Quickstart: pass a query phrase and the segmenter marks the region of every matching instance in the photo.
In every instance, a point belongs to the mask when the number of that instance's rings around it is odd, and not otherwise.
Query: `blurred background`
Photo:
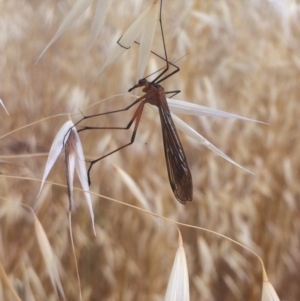
[[[93,166],[91,191],[130,204],[145,208],[176,221],[206,228],[231,237],[258,253],[264,261],[268,275],[281,300],[295,301],[300,299],[300,207],[299,203],[300,149],[299,139],[300,93],[300,2],[295,0],[163,1],[163,24],[169,60],[175,60],[181,71],[162,83],[166,91],[182,90],[175,98],[259,120],[269,125],[214,117],[179,116],[233,160],[253,172],[254,176],[217,156],[203,146],[179,132],[193,178],[194,197],[192,202],[184,206],[176,201],[169,184],[165,162],[159,115],[146,105],[134,144]],[[52,286],[35,236],[32,216],[22,207],[22,203],[34,207],[58,260],[66,300],[78,300],[78,286],[68,227],[68,198],[66,188],[47,184],[37,200],[40,182],[8,177],[13,176],[41,179],[51,145],[57,131],[68,119],[67,115],[53,117],[20,130],[21,127],[57,114],[70,113],[74,122],[81,118],[80,110],[89,115],[124,107],[133,101],[127,92],[136,82],[138,45],[134,46],[98,77],[99,72],[117,41],[134,20],[150,5],[151,1],[113,1],[98,38],[90,53],[86,53],[96,1],[79,17],[77,22],[54,44],[35,65],[36,60],[75,3],[71,0],[37,1],[39,0],[0,1],[0,96],[9,111],[9,117],[1,108],[0,177],[1,196],[0,217],[0,261],[10,281],[22,300],[58,300]],[[88,209],[83,193],[76,191],[72,218],[74,239],[84,300],[163,300],[178,244],[176,228],[172,225],[146,214],[100,197],[93,197],[97,237],[93,235]],[[191,300],[244,300],[253,301],[261,299],[261,264],[251,253],[220,237],[190,228],[180,227],[188,262]],[[131,131],[101,130],[79,133],[87,160],[97,158],[130,141]],[[120,126],[128,124],[134,110],[88,121],[87,125]],[[49,177],[52,182],[67,184],[63,151]],[[164,66],[163,60],[151,54],[146,75]],[[164,55],[158,25],[152,51]],[[0,300],[15,300],[2,281],[0,291]],[[117,94],[127,94],[114,97],[85,110],[87,106]],[[134,184],[130,186],[119,169],[132,179]],[[20,129],[9,135],[3,136],[14,129]],[[76,176],[75,185],[81,187]]]

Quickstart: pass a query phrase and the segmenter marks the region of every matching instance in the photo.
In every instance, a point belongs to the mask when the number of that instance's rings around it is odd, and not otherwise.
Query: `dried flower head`
[[[58,156],[64,147],[65,149],[65,158],[67,173],[67,181],[69,201],[69,209],[72,210],[73,198],[73,186],[74,173],[75,168],[78,176],[85,194],[86,199],[90,212],[94,232],[95,234],[94,221],[94,215],[92,207],[92,203],[89,191],[88,179],[86,170],[83,150],[78,133],[77,132],[72,121],[69,120],[62,126],[56,135],[50,150],[44,173],[38,197],[46,179]]]

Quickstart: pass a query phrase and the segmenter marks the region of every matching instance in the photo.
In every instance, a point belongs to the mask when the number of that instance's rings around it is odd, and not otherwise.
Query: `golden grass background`
[[[223,110],[266,122],[270,125],[216,118],[182,116],[184,120],[234,160],[257,175],[252,176],[219,157],[184,135],[180,134],[193,177],[194,187],[194,201],[184,206],[176,202],[169,185],[166,169],[158,114],[146,106],[134,145],[100,162],[93,170],[91,190],[127,203],[141,206],[114,166],[118,166],[130,175],[142,192],[152,211],[177,221],[208,228],[234,238],[259,253],[264,261],[269,277],[281,300],[299,300],[300,258],[299,154],[300,78],[300,7],[297,1],[274,2],[260,1],[164,1],[163,11],[163,22],[169,59],[179,59],[180,72],[163,83],[166,90],[181,89],[181,93],[176,98]],[[1,112],[1,135],[48,116],[63,113],[77,113],[89,105],[107,97],[127,91],[135,82],[138,46],[133,47],[93,83],[100,69],[118,38],[147,6],[150,1],[114,1],[96,44],[88,56],[84,57],[95,3],[85,12],[75,25],[56,42],[35,66],[35,60],[54,34],[75,1],[19,1],[0,1],[0,96],[11,115]],[[68,230],[67,210],[68,206],[67,189],[46,184],[40,198],[36,199],[40,183],[32,180],[12,179],[10,175],[41,179],[49,149],[57,131],[68,118],[64,116],[47,120],[1,138],[1,163],[0,254],[1,262],[15,289],[23,300],[57,300],[35,238],[32,217],[19,204],[24,203],[34,207],[59,261],[67,300],[78,300],[78,289]],[[173,226],[148,215],[101,198],[93,197],[97,234],[97,238],[93,236],[88,210],[82,192],[74,194],[73,230],[84,300],[163,300],[177,245],[177,234]],[[189,269],[191,300],[261,300],[261,267],[257,259],[248,252],[219,237],[192,229],[181,227]],[[123,131],[98,131],[81,134],[86,156],[91,159],[102,155],[130,140],[130,134]],[[91,114],[125,106],[133,99],[128,97],[115,97],[87,111]],[[95,120],[88,124],[114,125],[127,123],[132,112]],[[63,153],[50,175],[50,180],[66,184]],[[147,74],[163,65],[160,59],[151,55]],[[0,300],[14,300],[1,281]],[[158,27],[153,50],[163,54]],[[79,113],[73,120],[81,118]]]

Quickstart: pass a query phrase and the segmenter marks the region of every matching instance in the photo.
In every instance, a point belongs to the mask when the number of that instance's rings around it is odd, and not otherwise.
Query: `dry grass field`
[[[256,175],[249,173],[225,160],[183,133],[179,132],[193,178],[194,198],[185,206],[176,201],[169,184],[164,155],[159,113],[146,104],[134,144],[93,166],[91,191],[104,197],[92,195],[97,237],[93,235],[89,210],[82,192],[75,189],[72,216],[72,228],[83,300],[163,300],[177,247],[177,231],[173,224],[125,205],[138,206],[177,222],[207,228],[236,240],[260,255],[264,262],[269,279],[281,300],[300,301],[300,184],[300,51],[300,0],[265,0],[175,1],[163,0],[163,24],[169,60],[175,60],[181,71],[162,83],[166,91],[181,90],[174,98],[225,111],[261,121],[268,124],[214,117],[177,115],[233,160]],[[18,300],[9,288],[5,276],[21,300],[59,300],[52,285],[36,235],[33,215],[25,204],[33,209],[46,234],[55,255],[66,300],[79,300],[77,277],[69,232],[68,209],[68,195],[66,186],[66,171],[63,150],[51,172],[39,198],[38,194],[49,151],[56,133],[69,117],[75,122],[84,114],[93,114],[125,107],[133,100],[126,91],[136,83],[138,48],[136,44],[98,77],[99,72],[117,41],[134,20],[150,5],[151,1],[113,1],[95,44],[87,56],[86,52],[96,1],[78,18],[77,22],[56,41],[35,65],[36,60],[74,4],[76,0],[0,0],[0,96],[10,115],[0,108],[1,122],[0,139],[0,259],[1,265],[0,300]],[[189,273],[190,299],[206,301],[261,301],[262,271],[260,262],[252,253],[219,236],[189,227],[179,226],[183,239]],[[113,130],[98,130],[79,133],[87,160],[99,157],[130,140],[131,131]],[[84,124],[103,126],[124,126],[133,115],[131,111],[87,120]],[[164,66],[162,60],[151,53],[145,75]],[[157,25],[152,50],[163,56],[160,30]],[[80,182],[75,174],[75,186],[80,188]],[[116,203],[105,196],[125,203]],[[106,97],[113,97],[101,103]]]

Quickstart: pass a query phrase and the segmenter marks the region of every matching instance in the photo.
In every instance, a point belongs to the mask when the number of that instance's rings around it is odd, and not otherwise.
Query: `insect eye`
[[[146,79],[140,79],[139,81],[139,85],[144,85],[146,83]]]

